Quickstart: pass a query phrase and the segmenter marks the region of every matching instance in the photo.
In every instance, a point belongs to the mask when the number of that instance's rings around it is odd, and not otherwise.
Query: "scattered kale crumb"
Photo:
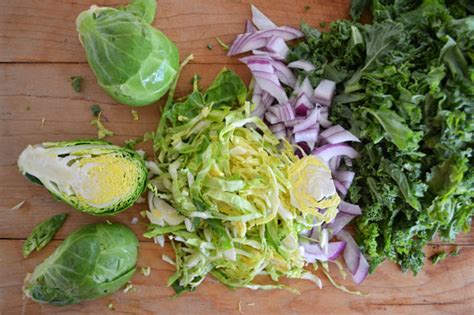
[[[209,43],[207,46],[208,50],[212,50],[213,49],[213,45]]]
[[[307,12],[311,9],[311,6],[307,5],[304,6],[304,11]]]
[[[83,79],[81,76],[73,76],[71,77],[70,77],[72,89],[76,92],[79,93],[81,91],[81,87]]]
[[[441,252],[434,254],[430,259],[433,265],[435,265],[446,258],[447,257],[447,253],[445,251],[441,251]]]
[[[219,37],[216,37],[216,40],[218,43],[222,48],[223,49],[226,51],[230,50],[229,49],[229,46],[222,41]]]
[[[93,115],[93,116],[98,117],[102,110],[101,109],[99,105],[98,104],[95,104],[91,105],[91,111]]]
[[[453,251],[450,252],[450,256],[457,256],[459,255],[461,251],[460,247],[456,247]]]
[[[321,21],[319,24],[321,28],[325,28],[327,24],[325,21]]]

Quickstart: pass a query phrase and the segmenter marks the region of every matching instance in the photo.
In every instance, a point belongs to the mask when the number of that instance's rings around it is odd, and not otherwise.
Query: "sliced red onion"
[[[284,103],[288,102],[288,99],[286,94],[284,90],[278,81],[276,83],[275,80],[276,76],[265,74],[263,73],[253,72],[255,78],[258,83],[262,88],[278,100],[279,103]]]
[[[314,108],[314,106],[306,95],[307,94],[302,93],[295,102],[295,111],[296,115],[301,116],[305,116],[307,115],[309,110],[313,108]]]
[[[359,285],[364,281],[368,274],[369,270],[369,264],[364,256],[364,255],[361,254],[359,260],[358,268],[355,274],[353,274],[353,281],[358,285]]]
[[[317,260],[322,261],[328,261],[328,260],[332,261],[337,259],[344,250],[347,244],[343,241],[337,242],[329,242],[327,247],[329,248],[326,254],[318,244],[302,244],[305,251],[304,255],[308,263],[313,263]]]
[[[282,123],[279,123],[269,126],[269,128],[273,133],[282,131],[286,131],[286,128],[284,124]]]
[[[268,110],[269,112],[274,114],[277,118],[278,122],[282,122],[294,119],[295,117],[294,111],[293,108],[289,102],[286,102],[286,103],[279,105],[270,106]]]
[[[298,132],[311,128],[316,128],[317,125],[318,127],[319,115],[319,109],[315,107],[310,113],[308,117],[303,121],[302,122],[295,125],[293,130],[295,133]]]
[[[263,118],[264,115],[267,109],[261,102],[259,102],[255,109],[252,111],[251,116],[255,116],[258,117]]]
[[[306,142],[309,144],[310,142],[315,143],[317,140],[318,136],[319,128],[311,128],[313,129],[308,129],[301,131],[297,132],[294,134],[295,140],[298,143],[302,142]]]
[[[328,113],[322,113],[320,116],[319,121],[320,125],[324,128],[328,128],[332,126],[332,124],[328,119]]]
[[[329,160],[328,165],[332,173],[336,172],[337,170],[338,169],[339,169],[341,161],[341,156],[334,156]]]
[[[277,57],[277,58],[274,59],[282,60],[286,59],[289,53],[289,48],[283,39],[279,37],[272,36],[269,40],[266,46],[267,50]],[[292,75],[293,76],[294,76],[292,72],[290,71]]]
[[[251,21],[247,20],[246,23],[246,29],[245,33],[249,33],[251,34],[257,31],[257,30]]]
[[[361,209],[359,206],[343,201],[341,201],[338,208],[339,208],[339,211],[347,214],[354,215],[361,215],[362,213]]]
[[[277,61],[272,61],[272,65],[274,68],[276,74],[281,83],[282,83],[294,88],[296,83],[296,79],[294,75],[290,69],[285,65],[281,62]]]
[[[339,192],[339,194],[343,200],[346,196],[348,191],[346,187],[340,182],[338,180],[334,179],[333,181],[337,191]]]
[[[252,72],[257,71],[271,74],[275,72],[272,64],[273,60],[267,56],[249,56],[241,58],[238,60],[246,64]]]
[[[230,48],[227,55],[230,56],[262,48],[266,46],[270,37],[274,36],[279,37],[286,41],[295,39],[299,38],[303,36],[302,32],[294,28],[286,26],[283,26],[265,30],[260,30],[253,33],[247,33],[241,34],[237,36]]]
[[[256,34],[260,31],[255,31],[257,32],[251,33],[238,34],[236,38],[229,49],[227,55],[230,56],[256,49],[263,48],[266,44],[268,40],[267,37],[258,37],[252,38],[252,36]],[[244,51],[239,51],[238,49],[242,50]],[[245,46],[242,48],[243,44]]]
[[[338,171],[334,173],[333,174],[334,178],[335,178],[343,184],[348,190],[351,185],[355,175],[355,173],[351,171]]]
[[[263,91],[257,83],[255,83],[253,88],[253,92],[252,99],[251,101],[257,105],[257,106],[260,105],[262,98]]]
[[[331,230],[333,236],[334,235],[338,233],[344,229],[344,227],[356,216],[340,212],[336,215],[336,218],[327,225],[327,228]]]
[[[264,116],[264,117],[269,123],[273,125],[274,124],[278,123],[279,121],[278,117],[274,114],[270,112],[267,111]]]
[[[284,123],[286,127],[293,127],[299,123],[300,123],[306,119],[302,117],[296,117],[295,119],[286,121]]]
[[[273,102],[274,100],[274,97],[270,94],[268,92],[264,91],[262,94],[262,96],[261,101],[267,109]]]
[[[306,78],[301,82],[301,84],[296,86],[295,90],[295,94],[297,95],[301,95],[303,92],[309,99],[313,98],[313,88],[310,81],[308,77],[304,77]]]
[[[299,61],[295,61],[288,64],[288,67],[291,68],[301,69],[308,72],[315,70],[316,68],[313,64],[305,60],[297,60]]]
[[[252,15],[252,21],[255,26],[260,30],[272,29],[277,27],[277,25],[275,24],[266,16],[258,9],[253,5],[251,5]]]
[[[316,149],[312,152],[312,154],[318,156],[327,162],[333,157],[336,156],[347,156],[351,158],[351,159],[356,158],[359,156],[357,152],[353,148],[348,145],[344,144],[328,144],[320,147]]]
[[[262,90],[266,91],[277,99],[280,103],[284,103],[288,101],[288,98],[286,94],[279,81],[272,64],[273,61],[267,56],[250,56],[239,59],[249,67],[251,71],[254,76],[256,82]]]
[[[324,139],[325,139],[334,134],[345,130],[342,126],[338,125],[335,125],[325,130],[321,133],[321,138]],[[322,107],[321,112],[323,112],[323,108]],[[324,108],[324,109],[328,110],[325,108]]]
[[[335,82],[330,80],[323,79],[319,84],[314,91],[314,96],[317,102],[321,103],[322,105],[329,106],[331,105],[335,92],[336,86]]]
[[[287,57],[282,55],[281,55],[278,53],[271,52],[262,50],[252,50],[252,53],[255,55],[262,55],[267,56],[275,60],[279,60],[280,61],[285,59]]]
[[[346,246],[344,252],[344,259],[347,266],[350,271],[354,276],[358,268],[360,260],[361,253],[359,248],[352,237],[350,233],[344,230],[342,230],[336,235],[338,239],[346,242]]]
[[[329,143],[334,144],[346,142],[360,142],[360,140],[347,130],[343,130],[341,131],[333,134],[325,138],[325,140]]]

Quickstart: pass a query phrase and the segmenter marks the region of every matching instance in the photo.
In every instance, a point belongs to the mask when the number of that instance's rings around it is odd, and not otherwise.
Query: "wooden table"
[[[442,248],[452,249],[456,246],[461,247],[461,256],[454,258],[450,257],[435,266],[428,263],[423,271],[415,278],[410,274],[403,274],[394,264],[386,263],[358,289],[370,293],[368,297],[352,296],[337,290],[326,281],[322,291],[307,281],[285,281],[301,291],[299,296],[285,291],[253,291],[245,289],[231,291],[209,277],[196,292],[172,299],[173,290],[166,286],[166,280],[173,272],[173,267],[160,260],[163,253],[172,254],[170,247],[161,248],[141,236],[147,223],[142,219],[133,228],[140,239],[139,266],[151,266],[151,277],[146,277],[137,273],[132,281],[137,291],[126,293],[120,292],[96,301],[65,307],[43,306],[22,298],[21,288],[24,276],[53,251],[70,232],[85,224],[105,220],[78,212],[62,203],[55,202],[44,188],[30,184],[17,170],[16,161],[21,151],[28,145],[42,142],[96,137],[96,129],[89,125],[91,104],[100,104],[108,121],[105,125],[117,134],[110,141],[121,145],[125,140],[155,129],[158,121],[158,105],[137,109],[141,119],[133,122],[129,107],[117,104],[100,89],[89,68],[75,30],[75,17],[94,3],[101,5],[116,5],[125,1],[102,1],[0,0],[0,281],[0,314],[68,313],[95,314],[113,313],[168,314],[240,314],[295,314],[324,313],[351,314],[355,313],[418,314],[474,314],[474,234],[460,235],[455,244],[433,244],[427,248],[427,255]],[[249,82],[248,70],[234,58],[228,58],[215,41],[216,35],[226,42],[231,42],[235,35],[243,31],[245,20],[250,17],[249,1],[186,0],[174,1],[161,0],[158,4],[158,13],[154,24],[176,42],[183,57],[192,52],[195,56],[194,61],[186,67],[178,85],[178,94],[183,95],[191,90],[190,79],[195,72],[201,75],[203,87],[207,85],[224,65],[232,69]],[[278,1],[252,1],[278,24],[297,25],[302,18],[313,25],[341,18],[347,18],[349,0]],[[24,260],[20,254],[23,241],[37,223],[53,215],[66,211],[70,216],[51,244],[41,251]],[[147,206],[142,203],[112,219],[128,224]],[[84,76],[83,92],[77,94],[71,89],[69,78],[76,75]],[[27,200],[19,210],[5,210],[23,200]],[[335,277],[352,288],[351,281]],[[108,303],[113,303],[114,311],[108,310]],[[212,51],[206,47],[209,43],[213,45]]]

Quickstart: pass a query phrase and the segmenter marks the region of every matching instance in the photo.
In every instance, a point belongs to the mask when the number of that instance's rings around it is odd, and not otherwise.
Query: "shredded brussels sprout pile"
[[[293,154],[293,149],[286,141],[281,143],[258,117],[250,117],[251,104],[245,101],[247,90],[242,81],[231,71],[223,70],[205,93],[199,92],[196,81],[194,91],[182,102],[169,105],[165,107],[154,143],[156,162],[148,162],[149,169],[155,176],[150,180],[148,201],[150,210],[146,215],[152,223],[146,235],[163,243],[165,233],[169,236],[176,254],[175,263],[177,271],[167,282],[179,293],[194,290],[209,273],[227,286],[268,289],[285,287],[277,282],[281,276],[308,279],[320,284],[319,279],[304,269],[305,262],[302,249],[298,241],[300,233],[318,225],[329,222],[336,216],[339,200],[330,177],[330,172],[317,157],[306,157],[300,160]],[[259,285],[253,279],[259,275],[269,275],[276,283],[269,285]],[[314,182],[329,185],[312,193],[304,186]],[[304,209],[298,206],[304,202]]]

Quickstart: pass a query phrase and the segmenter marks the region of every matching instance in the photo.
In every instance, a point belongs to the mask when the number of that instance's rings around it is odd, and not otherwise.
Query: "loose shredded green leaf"
[[[29,256],[34,250],[39,251],[49,243],[52,239],[56,233],[63,224],[68,215],[69,214],[65,213],[51,217],[37,225],[32,231],[24,243],[22,253],[25,258]]]

